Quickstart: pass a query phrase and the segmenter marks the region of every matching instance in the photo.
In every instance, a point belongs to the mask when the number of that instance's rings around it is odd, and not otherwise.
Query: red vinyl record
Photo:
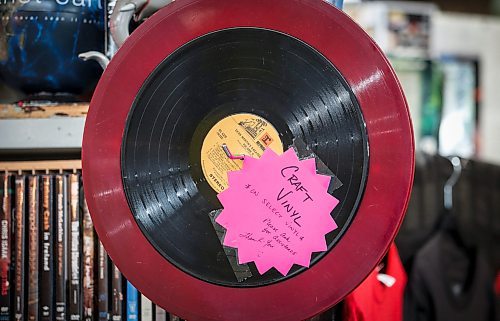
[[[414,165],[414,141],[407,104],[400,85],[387,59],[369,36],[346,15],[326,2],[318,0],[178,0],[153,15],[132,34],[107,67],[93,96],[86,123],[83,145],[83,177],[88,206],[97,232],[110,257],[130,282],[155,303],[172,313],[188,320],[302,320],[326,310],[341,300],[361,282],[381,259],[396,235],[405,213],[412,185]],[[340,228],[326,235],[328,251],[312,255],[310,268],[295,266],[286,277],[272,270],[261,275],[249,263],[242,278],[231,264],[231,255],[221,244],[209,216],[220,207],[216,195],[226,187],[217,174],[217,164],[207,165],[206,145],[229,138],[212,134],[229,129],[234,120],[243,126],[254,126],[247,131],[251,137],[259,126],[268,126],[264,134],[282,150],[300,141],[306,151],[314,154],[323,169],[340,182],[330,193],[341,201],[331,214]]]

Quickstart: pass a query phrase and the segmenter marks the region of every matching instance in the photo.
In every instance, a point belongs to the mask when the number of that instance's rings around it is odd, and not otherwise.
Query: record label
[[[228,172],[242,169],[243,161],[238,159],[229,159],[221,147],[225,144],[231,152],[236,155],[244,155],[256,158],[261,157],[265,149],[269,148],[278,154],[283,153],[283,145],[275,127],[262,117],[253,114],[245,113],[239,113],[228,116],[217,122],[207,134],[203,142],[201,152],[201,164],[204,176],[211,187],[218,193],[222,192],[228,188]]]

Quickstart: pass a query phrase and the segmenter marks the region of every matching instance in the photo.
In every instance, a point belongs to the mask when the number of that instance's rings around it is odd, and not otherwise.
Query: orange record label
[[[229,159],[222,148],[225,143],[233,155],[246,155],[256,158],[260,158],[266,148],[272,149],[276,154],[283,154],[283,145],[278,132],[268,121],[261,117],[250,113],[238,113],[224,118],[218,122],[210,129],[203,142],[201,152],[201,163],[204,176],[211,187],[218,193],[223,191],[228,188],[228,172],[242,169],[243,161],[236,159]]]

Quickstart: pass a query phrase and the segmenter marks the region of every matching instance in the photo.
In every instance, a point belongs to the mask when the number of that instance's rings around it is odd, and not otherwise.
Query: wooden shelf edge
[[[20,161],[4,162],[0,162],[0,171],[12,172],[25,171],[66,171],[70,170],[74,171],[82,169],[82,164],[81,160],[48,160],[46,161]]]
[[[38,105],[31,103],[28,105],[6,104],[0,104],[0,119],[40,119],[58,117],[86,117],[88,112],[89,104],[87,103],[54,104],[42,104]]]

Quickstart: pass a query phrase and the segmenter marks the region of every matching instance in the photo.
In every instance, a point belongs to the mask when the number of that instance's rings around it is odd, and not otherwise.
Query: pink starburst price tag
[[[228,172],[229,188],[218,195],[224,209],[215,221],[227,229],[223,245],[238,249],[238,263],[243,264],[253,261],[261,275],[273,267],[283,275],[287,275],[294,263],[309,268],[312,253],[327,250],[325,235],[338,227],[330,214],[339,201],[327,193],[330,177],[317,174],[315,159],[299,160],[294,150],[290,149],[281,155],[275,154],[271,149],[267,149],[260,159],[244,157],[243,170]]]

